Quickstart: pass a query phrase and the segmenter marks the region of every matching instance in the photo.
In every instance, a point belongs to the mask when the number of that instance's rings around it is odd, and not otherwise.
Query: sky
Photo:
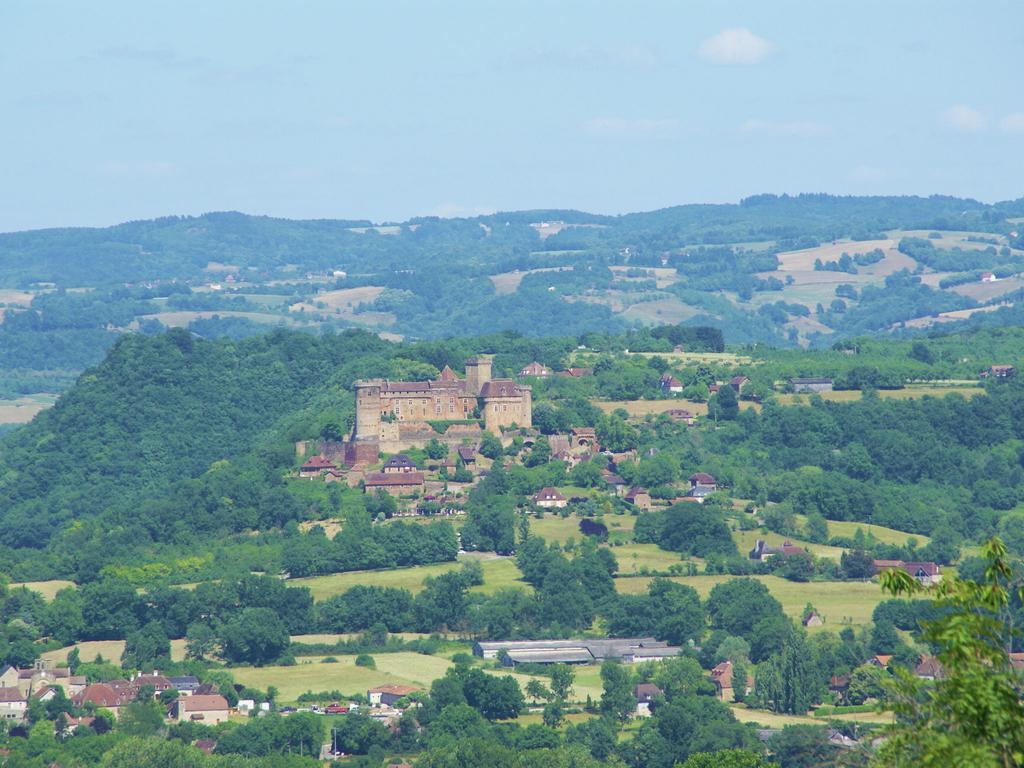
[[[127,0],[0,0],[0,232],[56,226],[104,226],[127,220],[228,210],[293,218],[340,218],[397,221],[420,215],[468,216],[502,210],[564,207],[615,214],[688,203],[732,202],[757,193],[952,194],[990,202],[1024,196],[1024,4],[1017,0],[857,0],[725,0],[488,2],[357,2],[298,0]]]

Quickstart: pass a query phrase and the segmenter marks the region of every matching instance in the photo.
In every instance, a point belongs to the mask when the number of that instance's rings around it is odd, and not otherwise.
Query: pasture
[[[807,603],[813,604],[826,623],[822,628],[836,631],[844,625],[869,626],[873,609],[884,597],[878,585],[872,582],[819,582],[795,583],[772,575],[748,577],[761,581],[781,604],[785,614],[791,618],[799,620]],[[705,599],[715,585],[737,577],[726,575],[701,575],[689,577],[670,577],[672,581],[691,586]],[[650,578],[642,576],[616,578],[616,590],[625,594],[640,594],[646,592]]]
[[[864,254],[876,249],[887,251],[896,247],[897,241],[890,239],[882,240],[854,241],[838,241],[833,244],[822,245],[813,248],[778,253],[779,272],[812,271],[816,260],[824,262],[837,261],[844,252],[852,256],[859,254]]]
[[[652,325],[677,324],[697,315],[699,310],[674,297],[670,297],[636,302],[631,304],[621,312],[621,316],[626,319]]]
[[[612,266],[608,268],[614,273],[616,281],[627,282],[655,279],[657,289],[662,289],[676,282],[679,276],[676,268],[660,267],[639,267],[647,274],[639,277],[629,277],[626,273],[631,269],[637,269],[633,267],[621,265],[619,266]]]
[[[950,290],[961,295],[966,296],[980,302],[986,302],[1005,294],[1024,289],[1024,279],[1015,276],[997,280],[993,282],[973,282],[953,287]]]
[[[527,270],[518,270],[511,272],[501,273],[489,276],[497,295],[505,295],[515,293],[518,289],[523,279],[526,275],[547,272],[565,271],[571,267],[545,267]]]
[[[618,563],[618,574],[627,577],[641,575],[645,572],[666,572],[671,566],[688,562],[703,563],[699,558],[683,557],[678,553],[661,549],[654,544],[628,544],[610,548]]]
[[[62,648],[42,653],[41,658],[59,664],[63,664],[71,650],[77,648],[82,662],[91,662],[100,654],[104,660],[119,663],[125,646],[125,640],[111,640],[109,641],[86,641]],[[171,644],[171,661],[183,661],[185,657],[186,641],[182,639],[172,639]]]
[[[471,590],[486,593],[492,593],[501,589],[511,587],[530,589],[529,585],[524,582],[513,558],[503,558],[493,555],[480,555],[473,553],[465,553],[455,562],[392,569],[365,571],[354,571],[307,578],[293,579],[288,582],[289,586],[304,586],[309,587],[315,601],[321,601],[344,592],[357,585],[367,585],[408,589],[415,594],[423,589],[423,579],[461,568],[462,563],[475,561],[480,563],[484,574],[484,584]]]
[[[331,313],[340,314],[352,313],[360,304],[370,304],[380,296],[385,289],[380,286],[363,286],[361,287],[326,291],[315,294],[305,301],[291,305],[288,309],[293,312],[303,311],[313,313],[326,311]]]
[[[550,542],[554,541],[563,544],[570,538],[579,541],[583,538],[579,528],[581,518],[573,515],[565,518],[547,511],[542,519],[530,516],[529,521],[531,534],[541,537]],[[610,538],[622,540],[631,538],[636,520],[634,516],[609,514],[595,519],[605,525],[609,531]]]
[[[943,397],[949,394],[957,394],[968,398],[978,395],[984,394],[984,388],[977,386],[962,386],[947,384],[932,385],[928,384],[914,384],[895,390],[877,390],[878,396],[883,399],[914,399],[927,396],[934,397]],[[861,390],[837,390],[818,394],[823,400],[831,402],[854,402],[861,399],[862,394]],[[804,393],[802,394],[775,394],[775,401],[781,405],[808,404],[812,395]]]
[[[24,582],[14,582],[8,586],[12,589],[22,587],[38,593],[47,601],[51,601],[61,589],[77,587],[73,582],[65,580],[50,580],[48,581]]]

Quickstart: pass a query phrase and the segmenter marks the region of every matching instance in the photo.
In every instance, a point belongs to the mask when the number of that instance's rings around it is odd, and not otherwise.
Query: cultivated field
[[[867,253],[880,248],[883,252],[895,249],[897,241],[890,239],[882,240],[856,241],[841,241],[808,249],[778,253],[779,272],[813,271],[815,261],[819,259],[823,262],[838,261],[844,251],[851,256]]]
[[[974,282],[956,286],[950,289],[951,291],[968,297],[980,302],[986,302],[1003,295],[1024,288],[1024,279],[1015,276],[997,280],[993,282]]]
[[[764,710],[748,709],[742,705],[732,705],[731,708],[737,720],[744,723],[752,722],[764,728],[778,729],[790,725],[812,725],[821,726],[831,719],[877,724],[887,724],[892,722],[892,714],[873,712],[831,715],[827,717],[819,718],[808,716],[788,715]]]
[[[461,556],[458,562],[373,571],[357,571],[290,580],[288,585],[310,587],[314,600],[319,601],[344,592],[357,585],[370,585],[386,587],[405,588],[415,593],[421,591],[425,578],[458,569],[463,562],[479,561],[483,569],[485,584],[479,587],[474,587],[473,591],[489,593],[508,587],[531,588],[523,581],[513,558],[502,558],[492,555],[480,555],[469,553]]]
[[[21,424],[28,423],[40,412],[52,406],[56,402],[58,395],[46,393],[37,393],[10,400],[0,400],[0,424]]]
[[[5,305],[8,307],[16,306],[27,307],[30,305],[36,294],[33,292],[14,289],[0,289],[0,305]]]
[[[872,610],[884,597],[877,583],[868,582],[818,582],[796,583],[774,576],[751,576],[767,585],[772,594],[781,604],[786,615],[799,620],[807,603],[812,603],[826,622],[823,628],[835,630],[847,623],[857,626],[870,625]],[[716,584],[724,582],[736,577],[725,575],[702,575],[690,577],[669,577],[674,581],[692,586],[704,599]],[[620,593],[637,594],[645,592],[650,579],[644,576],[616,578],[616,588]]]
[[[612,547],[611,551],[614,555],[618,563],[618,573],[628,577],[639,575],[646,569],[647,571],[664,572],[674,565],[689,561],[698,564],[704,562],[698,558],[683,557],[678,553],[661,549],[653,544],[628,544],[620,546]]]
[[[361,304],[369,304],[378,298],[385,289],[379,286],[365,286],[361,287],[322,292],[314,295],[305,302],[294,304],[289,307],[290,311],[294,312],[303,311],[313,313],[326,311],[332,313],[350,313]],[[318,304],[325,304],[326,310],[319,308]]]
[[[913,534],[878,525],[865,523],[828,521],[829,536],[853,537],[859,527],[866,534],[871,533],[877,540],[889,544],[903,545],[911,538],[915,539],[920,547],[930,542],[930,537],[922,534]]]

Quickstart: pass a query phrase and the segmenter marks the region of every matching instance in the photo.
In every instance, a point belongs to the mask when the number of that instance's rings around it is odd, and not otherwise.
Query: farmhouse
[[[215,725],[229,720],[229,706],[227,701],[222,695],[196,695],[181,697],[174,704],[172,711],[172,716],[179,721],[201,722],[205,724]]]
[[[670,409],[665,412],[668,417],[674,421],[684,423],[690,426],[694,425],[695,419],[692,413],[686,409]]]
[[[519,371],[518,376],[522,378],[528,377],[545,378],[551,375],[551,371],[547,368],[538,362],[534,361]]]
[[[364,477],[364,489],[366,493],[372,493],[381,490],[395,497],[406,496],[422,492],[424,485],[424,475],[419,472],[369,472]]]
[[[621,496],[625,493],[627,486],[626,480],[619,475],[605,468],[601,473],[604,481],[617,496]]]
[[[732,701],[734,698],[734,690],[735,684],[733,672],[733,664],[731,660],[726,660],[713,667],[709,674],[711,682],[715,685],[719,697],[724,701]],[[749,674],[745,684],[745,692],[747,692],[752,688],[754,680]]]
[[[692,487],[685,497],[685,500],[703,504],[707,497],[716,492],[717,488],[713,485],[698,485]]]
[[[565,496],[560,493],[557,489],[550,487],[544,487],[532,497],[536,505],[543,508],[562,508],[566,507],[568,502]]]
[[[114,686],[115,680],[108,683],[93,683],[71,698],[73,703],[76,707],[81,707],[86,704],[91,704],[98,708],[109,709],[115,717],[119,717],[121,709],[134,699],[136,691],[127,685],[127,681],[120,681],[124,686]]]
[[[586,664],[612,659],[627,663],[660,660],[677,656],[681,649],[653,638],[620,638],[616,639],[582,639],[572,640],[476,642],[473,649],[474,655],[487,659],[501,658],[504,666],[513,666],[522,663],[551,664],[555,663]]]
[[[336,465],[322,455],[318,455],[310,458],[300,467],[299,473],[300,477],[314,478],[319,476],[326,471],[337,469]]]
[[[393,706],[397,701],[421,690],[417,687],[405,685],[389,684],[370,689],[366,692],[369,703],[373,706]]]
[[[0,720],[21,722],[25,717],[28,705],[28,695],[24,693],[17,687],[0,687]]]
[[[833,380],[828,377],[800,377],[791,379],[790,383],[794,392],[799,393],[814,393],[829,392],[833,391]]]
[[[729,383],[736,393],[737,395],[741,394],[743,388],[750,380],[747,376],[739,375],[732,378]]]
[[[885,570],[894,569],[903,570],[923,584],[934,584],[941,581],[941,567],[933,562],[911,562],[899,560],[873,560],[872,564],[875,576]]]
[[[717,490],[717,482],[714,476],[703,472],[696,472],[689,477],[689,481],[691,489],[695,489],[699,486],[709,487],[713,490]]]
[[[792,544],[793,543],[786,539],[781,547],[775,547],[769,546],[765,540],[757,539],[754,547],[749,554],[749,559],[761,561],[766,561],[776,555],[781,555],[784,557],[800,554],[807,554],[807,550],[802,547]]]
[[[650,495],[645,489],[635,486],[628,491],[624,497],[624,501],[641,510],[649,510],[652,505],[652,499]]]
[[[16,687],[27,695],[32,691],[48,685],[58,685],[64,688],[65,693],[70,697],[84,689],[87,683],[85,676],[70,675],[70,669],[63,667],[55,667],[51,661],[43,659],[37,659],[32,668],[21,669],[11,666],[7,667],[0,676],[0,688],[7,688]]]
[[[405,454],[397,454],[393,456],[383,465],[382,472],[386,474],[411,473],[416,471],[416,466]]]
[[[803,618],[802,623],[804,627],[818,627],[823,626],[824,622],[820,616],[816,611],[812,610]]]
[[[1015,371],[1014,365],[994,365],[989,368],[980,374],[980,378],[1007,378],[1013,375]]]
[[[666,373],[660,378],[660,387],[662,391],[674,393],[681,393],[683,390],[683,386],[681,381],[671,375]]]
[[[558,375],[571,378],[582,378],[593,374],[593,368],[571,367],[564,371],[560,371]]]
[[[650,704],[657,698],[663,696],[663,691],[657,686],[652,683],[639,683],[634,688],[634,696],[637,703],[636,716],[641,717],[646,717],[651,715]]]

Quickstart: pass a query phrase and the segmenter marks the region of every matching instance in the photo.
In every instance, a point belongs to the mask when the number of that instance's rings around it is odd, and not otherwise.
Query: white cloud
[[[999,125],[1000,130],[1004,133],[1015,134],[1024,134],[1024,112],[1017,112],[1006,116],[1000,120]]]
[[[584,131],[592,136],[605,137],[663,137],[672,133],[678,125],[678,121],[674,119],[655,119],[643,118],[635,119],[612,117],[602,117],[589,120],[584,123]]]
[[[807,138],[824,135],[829,130],[827,125],[813,121],[800,121],[778,122],[759,119],[748,119],[740,127],[740,132],[748,134],[764,134],[780,136],[789,136]]]
[[[716,64],[731,65],[747,65],[759,63],[771,54],[775,47],[771,42],[742,27],[725,29],[703,41],[698,50],[700,56],[706,60]]]
[[[961,104],[949,107],[942,115],[943,121],[946,125],[954,130],[965,133],[977,133],[985,129],[988,119],[979,111],[969,106]]]

